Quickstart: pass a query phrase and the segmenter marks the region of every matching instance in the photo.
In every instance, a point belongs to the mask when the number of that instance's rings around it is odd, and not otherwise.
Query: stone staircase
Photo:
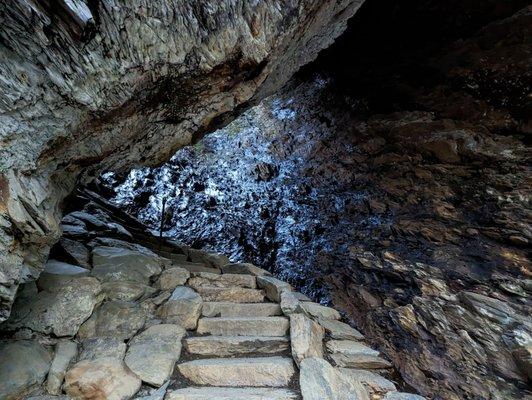
[[[420,400],[420,396],[398,392],[395,384],[386,377],[392,365],[363,342],[363,335],[341,320],[338,311],[316,303],[264,270],[248,263],[230,263],[226,256],[193,249],[173,241],[148,235],[140,223],[89,193],[84,211],[71,213],[64,218],[65,236],[60,260],[50,260],[36,284],[24,288],[13,310],[12,317],[1,326],[0,359],[8,361],[0,364],[0,398],[42,400],[142,399],[147,400]]]

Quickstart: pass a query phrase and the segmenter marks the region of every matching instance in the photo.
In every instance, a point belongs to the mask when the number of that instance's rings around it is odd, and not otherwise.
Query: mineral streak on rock
[[[120,169],[136,164],[153,165],[168,159],[176,150],[228,120],[245,106],[255,103],[281,86],[302,65],[315,58],[318,51],[327,46],[345,29],[346,22],[360,6],[361,0],[314,1],[308,0],[289,2],[276,0],[232,2],[228,1],[116,0],[93,2],[76,1],[39,2],[32,0],[6,0],[0,10],[0,93],[0,210],[0,321],[8,316],[18,284],[38,276],[50,245],[59,238],[60,202],[71,190],[81,171],[87,179],[94,171],[107,168]]]

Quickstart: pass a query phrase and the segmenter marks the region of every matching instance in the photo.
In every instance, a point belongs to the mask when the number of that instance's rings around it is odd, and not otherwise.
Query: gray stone
[[[62,249],[69,259],[77,265],[90,269],[91,266],[89,261],[90,257],[90,253],[86,246],[79,241],[73,240],[66,238],[61,238],[59,243]]]
[[[303,309],[299,301],[291,290],[283,290],[280,297],[281,299],[280,306],[284,315],[288,315],[296,313],[302,313]]]
[[[205,301],[225,302],[224,301],[239,303],[259,303],[264,301],[264,294],[261,290],[236,287],[229,287],[225,288],[219,287],[207,287],[203,286],[196,288],[198,292]]]
[[[362,384],[371,392],[384,393],[397,390],[395,384],[389,380],[374,372],[361,369],[340,368],[340,371],[348,377],[348,379],[353,380]]]
[[[301,362],[300,369],[300,386],[303,400],[370,400],[369,396],[362,384],[350,379],[333,367],[325,360],[318,358],[306,358]]]
[[[393,393],[388,393],[384,396],[383,400],[426,400],[425,397],[420,396],[415,394],[406,393],[398,392],[391,392]]]
[[[257,353],[264,354],[272,354],[282,352],[289,348],[289,340],[284,337],[250,336],[206,336],[202,337],[193,337],[185,339],[184,344],[187,351],[192,354],[222,357],[228,356]]]
[[[135,397],[135,400],[163,400],[165,397],[167,389],[171,381],[167,381],[166,383],[159,388],[144,396],[144,395],[139,397],[139,396]]]
[[[379,352],[359,342],[346,340],[332,340],[327,342],[327,350],[331,353],[331,357],[336,364],[341,367],[368,369],[388,368],[392,365],[385,360],[379,357]]]
[[[270,276],[257,276],[257,283],[258,287],[264,290],[267,297],[272,301],[277,302],[281,302],[281,292],[284,290],[291,290],[291,286],[285,282]]]
[[[186,378],[198,385],[225,386],[283,387],[287,386],[295,372],[294,366],[292,360],[288,358],[278,357],[262,357],[258,358],[240,358],[218,359],[206,359],[196,360],[184,363],[178,365],[179,372]]]
[[[168,323],[174,323],[179,325],[186,329],[195,329],[197,325],[197,321],[201,314],[202,302],[203,304],[202,298],[193,290],[184,286],[178,286],[172,293],[170,297],[158,310],[158,316],[164,321]]]
[[[155,293],[156,290],[150,286],[138,282],[130,281],[110,281],[102,284],[102,290],[108,300],[135,301],[149,296]]]
[[[345,340],[361,340],[365,337],[358,331],[347,324],[339,321],[321,318],[318,318],[318,322],[321,326],[325,328],[326,332],[330,335],[332,339]]]
[[[131,338],[143,327],[147,317],[147,312],[135,303],[121,301],[109,301],[97,308],[93,314],[80,328],[78,332],[78,338],[113,337],[125,340]]]
[[[101,300],[100,296],[101,286],[97,279],[90,277],[82,277],[75,280],[66,282],[54,292],[44,291],[39,292],[36,297],[29,299],[23,299],[15,304],[11,317],[5,325],[12,328],[27,328],[46,334],[53,333],[57,336],[72,336],[76,334],[81,325],[92,313],[94,308]]]
[[[48,373],[52,357],[49,351],[36,341],[24,341],[0,342],[0,399],[13,400],[18,399],[42,383]]]
[[[141,380],[132,372],[127,367],[124,362],[115,358],[100,358],[92,361],[87,360],[78,362],[67,373],[65,377],[64,390],[71,397],[75,399],[98,399],[123,400],[131,398],[141,387]]]
[[[295,291],[293,292],[295,296],[299,301],[304,301],[309,302],[312,300],[309,297],[299,292]]]
[[[226,318],[201,318],[198,323],[197,332],[203,334],[237,336],[254,336],[258,335],[269,336],[283,336],[287,334],[289,329],[289,320],[284,317],[230,317]]]
[[[68,367],[77,354],[77,344],[74,342],[66,340],[61,340],[56,344],[55,353],[48,375],[46,385],[47,391],[51,394],[57,395],[61,394],[61,386]]]
[[[299,397],[291,391],[286,389],[266,388],[235,388],[213,387],[192,387],[190,388],[177,389],[168,393],[166,400],[295,400]]]
[[[93,264],[92,275],[103,281],[131,281],[149,285],[151,278],[161,272],[161,262],[157,255],[152,256],[140,251],[129,250],[124,248],[100,246],[92,250]]]
[[[271,273],[252,264],[248,263],[231,263],[225,265],[221,267],[224,274],[228,273],[235,274],[248,274],[258,276],[271,276]]]
[[[300,365],[301,361],[306,358],[312,357],[323,358],[323,347],[324,329],[314,321],[302,314],[292,314],[290,317],[290,334],[292,354],[296,364]]]
[[[187,270],[191,273],[197,273],[204,272],[208,273],[219,274],[221,273],[220,269],[216,268],[214,268],[203,263],[191,262],[179,262],[175,260],[174,260],[172,264],[176,267],[183,268]]]
[[[224,265],[230,262],[229,258],[222,254],[207,252],[190,248],[188,250],[188,254],[192,262],[202,263],[212,268],[220,269]]]
[[[309,314],[315,318],[339,320],[341,316],[338,312],[332,308],[328,307],[312,302],[301,302],[303,309]]]
[[[206,317],[256,317],[277,316],[282,314],[279,304],[273,303],[243,303],[221,302],[204,302],[203,304],[202,315]]]
[[[184,285],[189,278],[190,277],[190,273],[187,269],[179,267],[172,267],[164,270],[160,275],[158,283],[161,290],[174,290],[178,286]]]
[[[189,280],[188,285],[194,288],[203,287],[231,287],[256,288],[256,283],[255,276],[251,275],[237,274],[216,274],[202,272],[198,273],[194,273],[192,278]]]
[[[40,290],[46,290],[50,292],[57,292],[68,281],[89,275],[90,271],[88,269],[73,265],[55,260],[48,260],[42,273],[37,282],[37,285]]]
[[[81,341],[81,351],[78,357],[78,361],[87,360],[94,360],[100,358],[115,358],[121,360],[124,358],[126,351],[126,345],[123,340],[112,337],[106,337],[104,338],[99,338],[85,339]]]
[[[181,351],[181,340],[186,332],[183,328],[177,325],[165,324],[152,326],[133,338],[129,343],[129,348],[125,358],[126,365],[143,381],[151,385],[160,386],[169,379],[173,371],[175,363],[179,359]]]

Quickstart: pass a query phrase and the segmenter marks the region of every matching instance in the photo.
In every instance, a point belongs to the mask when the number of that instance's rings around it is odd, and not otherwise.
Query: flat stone
[[[280,303],[281,308],[284,315],[288,315],[296,313],[302,313],[303,309],[301,305],[299,300],[298,300],[293,292],[289,290],[283,290],[280,297],[281,298]]]
[[[326,345],[331,357],[336,364],[341,367],[345,367],[366,369],[390,368],[391,364],[385,360],[379,357],[379,352],[359,342],[346,340],[330,340]]]
[[[46,388],[48,393],[56,395],[61,394],[61,387],[64,377],[69,366],[72,361],[76,356],[77,352],[77,344],[74,342],[66,340],[60,340],[55,347],[55,354],[47,377]]]
[[[86,246],[79,241],[69,239],[65,237],[61,238],[59,243],[60,247],[67,259],[75,264],[86,268],[90,268],[90,253]]]
[[[57,337],[73,336],[77,333],[80,326],[93,312],[95,305],[101,302],[100,294],[101,286],[97,279],[90,277],[82,277],[74,280],[65,282],[53,292],[41,291],[34,297],[17,299],[13,308],[11,316],[6,322],[6,326],[11,329],[26,328],[45,334],[54,333]]]
[[[326,343],[327,350],[331,353],[354,354],[362,354],[379,355],[378,351],[371,348],[360,342],[348,340],[331,340]]]
[[[300,386],[302,395],[304,400],[322,400],[326,399],[337,400],[370,400],[369,396],[365,388],[359,383],[350,379],[333,367],[326,361],[320,358],[306,358],[301,362],[300,369]]]
[[[67,281],[71,281],[74,279],[90,275],[90,270],[74,265],[54,260],[48,260],[43,271],[36,282],[40,290],[46,290],[50,292],[58,292]]]
[[[299,292],[295,291],[293,291],[293,292],[295,296],[299,301],[304,301],[309,302],[312,300],[309,297]]]
[[[332,308],[328,307],[312,302],[302,302],[301,304],[304,310],[309,314],[315,318],[339,320],[341,316],[340,316],[339,312]]]
[[[300,365],[302,360],[309,357],[323,358],[323,347],[324,329],[319,325],[303,314],[292,314],[290,317],[290,334],[292,354],[296,364]]]
[[[350,379],[354,380],[364,385],[371,392],[381,393],[385,393],[391,391],[397,391],[396,387],[394,383],[380,375],[374,372],[361,369],[340,368],[340,371],[344,374]]]
[[[158,316],[165,322],[179,325],[186,329],[196,329],[198,318],[200,318],[203,300],[194,290],[184,286],[178,286],[172,293],[170,297],[158,310]]]
[[[188,254],[192,262],[202,263],[207,265],[212,268],[220,268],[224,265],[229,263],[230,261],[228,257],[222,254],[193,249],[189,247]]]
[[[87,360],[79,362],[72,367],[67,373],[65,377],[64,390],[71,398],[88,400],[97,399],[122,400],[131,398],[141,388],[141,380],[132,372],[127,367],[124,362],[115,358],[101,358],[91,361]]]
[[[257,358],[205,359],[191,361],[177,365],[180,373],[195,384],[203,385],[222,386],[243,386],[266,387],[278,387],[287,386],[295,373],[294,365],[291,359],[280,357],[263,357]]]
[[[198,273],[203,272],[217,274],[221,274],[221,273],[220,269],[216,268],[214,268],[203,263],[193,262],[178,262],[174,260],[173,264],[176,268],[177,267],[183,268],[187,270],[191,273]]]
[[[271,273],[252,264],[248,263],[231,263],[225,265],[221,267],[223,274],[229,273],[236,274],[248,274],[258,276],[271,276]]]
[[[144,252],[115,247],[100,246],[93,249],[92,253],[93,263],[92,275],[103,281],[131,281],[149,285],[151,278],[161,272],[161,262],[157,255],[149,255]]]
[[[409,393],[397,392],[391,392],[393,393],[388,393],[384,396],[383,400],[426,400],[426,398],[422,396],[414,394]]]
[[[98,338],[86,339],[81,341],[81,351],[78,357],[78,361],[87,360],[94,360],[100,358],[115,358],[121,360],[124,358],[127,347],[123,340],[112,337],[105,338]]]
[[[129,281],[110,281],[102,284],[102,290],[108,300],[135,301],[154,294],[156,290],[149,286],[142,283]]]
[[[261,290],[245,288],[235,287],[224,288],[218,287],[198,287],[197,291],[205,301],[225,301],[239,303],[259,303],[264,301],[264,294]]]
[[[175,363],[179,359],[181,352],[181,340],[186,332],[183,328],[178,325],[166,324],[152,326],[133,338],[129,343],[129,348],[124,361],[129,368],[143,381],[151,385],[160,386],[169,379],[173,371]]]
[[[158,285],[161,290],[174,290],[178,286],[183,286],[190,277],[190,273],[187,269],[179,267],[172,267],[164,270],[161,274],[159,278]]]
[[[216,274],[201,272],[199,273],[194,273],[194,276],[189,280],[188,285],[194,288],[203,287],[234,287],[251,288],[253,289],[257,287],[255,276],[251,275],[237,274]]]
[[[365,337],[358,331],[347,324],[339,321],[327,319],[319,318],[318,322],[326,331],[333,339],[346,340],[361,340]]]
[[[167,394],[166,400],[296,400],[299,396],[287,389],[265,388],[235,388],[213,387],[193,387],[174,390]]]
[[[231,336],[256,336],[260,335],[267,336],[284,336],[288,333],[289,327],[289,320],[284,317],[229,317],[225,318],[200,318],[197,330],[198,334],[205,334]]]
[[[36,341],[22,340],[20,341],[0,342],[0,398],[9,400],[20,398],[39,385],[43,382],[49,370],[52,357],[49,351]]]
[[[281,292],[284,290],[291,290],[291,286],[287,283],[276,278],[269,276],[257,276],[257,283],[258,287],[264,290],[266,295],[269,300],[276,302],[281,302]]]
[[[135,335],[144,326],[147,316],[147,312],[136,303],[121,301],[108,301],[95,310],[93,314],[80,328],[78,332],[78,338],[113,337],[124,340],[128,339]]]
[[[272,354],[282,352],[288,349],[290,344],[288,338],[284,337],[250,336],[207,336],[203,337],[193,337],[185,339],[184,343],[185,347],[189,353],[194,354],[223,357],[229,356],[255,353],[268,354]]]
[[[221,302],[204,302],[203,304],[202,315],[206,317],[257,317],[276,316],[282,314],[279,304],[273,303],[243,303]]]

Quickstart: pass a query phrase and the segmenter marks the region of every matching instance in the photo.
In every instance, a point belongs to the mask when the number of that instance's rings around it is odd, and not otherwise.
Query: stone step
[[[245,336],[207,336],[203,337],[192,337],[184,340],[184,345],[188,352],[192,354],[205,355],[219,357],[256,353],[265,354],[273,354],[285,351],[289,348],[290,341],[287,337],[246,336]]]
[[[165,400],[294,400],[298,398],[297,394],[287,389],[265,388],[239,388],[217,387],[189,387],[171,391],[167,393]]]
[[[255,289],[257,286],[255,276],[251,275],[237,274],[214,274],[201,272],[199,273],[195,273],[188,283],[188,285],[194,288],[205,287],[238,287]]]
[[[264,302],[265,297],[263,291],[255,289],[236,287],[230,287],[226,288],[206,286],[196,288],[196,290],[201,296],[204,301],[225,301],[237,303],[257,303]]]
[[[279,304],[273,303],[244,303],[222,302],[203,302],[202,316],[207,317],[262,317],[283,315]]]
[[[239,358],[217,359],[203,359],[186,362],[178,365],[179,372],[186,378],[195,384],[202,385],[218,386],[269,387],[280,387],[287,386],[290,382],[295,372],[294,365],[291,358],[279,357],[261,357],[259,358]]]
[[[202,263],[191,262],[185,261],[179,261],[173,260],[173,266],[175,267],[179,267],[187,269],[189,272],[194,273],[200,273],[204,272],[214,274],[221,274],[221,270],[210,266],[208,266]]]
[[[265,336],[283,336],[287,335],[289,328],[289,320],[285,317],[230,317],[226,318],[202,318],[198,321],[197,334],[207,334],[225,336],[256,336],[260,335]]]

